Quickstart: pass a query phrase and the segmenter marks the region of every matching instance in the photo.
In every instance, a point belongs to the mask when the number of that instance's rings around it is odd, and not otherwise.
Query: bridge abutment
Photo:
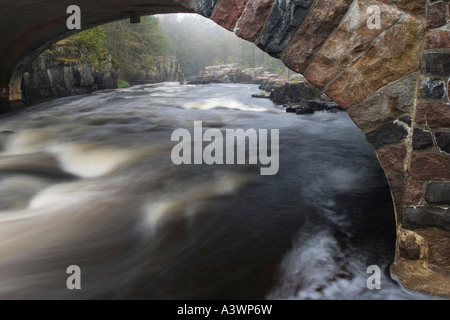
[[[390,185],[397,221],[398,243],[397,257],[392,269],[395,276],[409,289],[450,297],[450,103],[449,99],[450,45],[449,0],[191,0],[160,1],[156,0],[129,0],[118,3],[79,0],[74,2],[82,8],[84,25],[91,26],[126,17],[126,13],[138,11],[144,14],[171,12],[196,12],[208,18],[281,60],[291,69],[304,75],[313,84],[341,105],[365,134],[376,152]],[[68,34],[64,3],[45,9],[37,2],[20,6],[4,2],[13,9],[0,13],[0,20],[4,31],[0,37],[0,100],[21,100],[20,77],[16,76],[6,80],[9,71],[21,69],[14,65],[28,57],[37,56],[49,44]],[[380,13],[380,27],[370,28],[368,22],[375,6]]]
[[[22,76],[16,76],[11,79],[9,83],[4,85],[0,85],[0,101],[15,101],[22,100],[22,93],[21,88]]]
[[[310,82],[348,110],[350,116],[366,135],[375,150],[390,185],[397,221],[398,245],[396,261],[392,267],[393,274],[409,289],[450,297],[450,107],[448,94],[450,69],[450,28],[448,24],[449,1],[404,0],[316,0],[294,1],[260,0],[180,1],[179,2],[195,10],[283,61],[289,68],[304,75]],[[369,9],[376,5],[381,11],[380,28],[368,28]]]

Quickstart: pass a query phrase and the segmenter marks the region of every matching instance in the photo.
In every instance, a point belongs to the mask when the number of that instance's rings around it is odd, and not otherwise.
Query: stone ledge
[[[396,262],[390,267],[393,274],[407,290],[418,291],[430,295],[438,296],[450,299],[450,278],[447,272],[438,268],[432,268],[436,270],[431,270],[425,267],[422,261],[415,261],[398,258]]]

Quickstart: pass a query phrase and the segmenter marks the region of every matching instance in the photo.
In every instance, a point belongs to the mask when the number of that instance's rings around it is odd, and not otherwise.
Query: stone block
[[[382,16],[382,26],[381,30],[367,28],[367,19],[370,17],[366,14],[369,6],[374,5],[373,1],[365,0],[356,0],[350,7],[345,17],[333,34],[326,42],[323,47],[305,73],[305,77],[318,88],[322,89],[335,78],[356,59],[360,57],[362,53],[367,50],[373,40],[385,30],[391,27],[397,22],[400,16],[400,12],[389,6],[380,5]]]
[[[196,0],[194,8],[197,13],[205,17],[210,18],[219,0]]]
[[[365,132],[373,131],[382,124],[388,122],[393,122],[398,119],[411,127],[411,116],[415,101],[415,96],[418,74],[414,73],[382,89],[357,105],[347,110],[353,121]]]
[[[421,206],[416,207],[408,207],[403,210],[403,226],[408,229],[413,230],[425,228],[434,228],[432,227],[441,228],[446,230],[450,230],[450,210],[448,209],[433,207]]]
[[[416,205],[420,204],[421,200],[424,193],[424,182],[419,180],[409,179],[407,183],[405,192],[404,201],[403,205]]]
[[[250,0],[247,4],[246,8],[241,17],[238,21],[235,32],[238,36],[242,38],[251,42],[256,42],[262,32],[264,26],[266,21],[270,14],[273,6],[276,0]]]
[[[392,123],[390,124],[384,125],[373,131],[366,134],[366,136],[370,144],[376,149],[392,144],[400,142],[408,137],[408,130],[402,125],[398,123]]]
[[[426,39],[425,48],[427,49],[446,48],[450,48],[450,31],[446,30],[431,30],[433,31],[429,31],[426,35]]]
[[[416,117],[416,123],[420,125],[425,125],[431,128],[450,128],[450,104],[440,103],[424,103],[417,106]]]
[[[434,52],[432,53],[425,53],[423,57],[422,70],[423,74],[433,74],[437,75],[446,76],[450,74],[450,53],[440,52]]]
[[[430,180],[450,180],[450,156],[448,155],[432,153],[413,153],[411,160],[410,169],[410,173],[411,177],[415,179]]]
[[[420,97],[427,99],[441,99],[445,97],[446,93],[446,84],[440,79],[435,79],[427,77],[425,77],[421,79]]]
[[[450,182],[432,182],[427,185],[425,197],[426,201],[431,204],[435,204],[450,205]]]
[[[393,3],[394,3],[401,9],[409,13],[422,16],[425,14],[426,4],[426,0],[394,0]]]
[[[436,136],[436,140],[438,148],[442,151],[447,153],[450,154],[450,132],[439,132],[434,136]]]
[[[293,38],[290,44],[283,53],[281,57],[286,66],[298,73],[303,73],[309,65],[315,55],[339,24],[350,6],[353,0],[316,0],[315,4]]]
[[[443,2],[438,2],[436,3],[428,6],[427,20],[427,24],[429,28],[438,28],[447,24],[447,6],[449,5]]]
[[[221,0],[217,5],[212,18],[213,21],[230,31],[233,31],[239,18],[240,18],[249,0]]]
[[[377,151],[378,158],[384,170],[388,171],[392,171],[403,172],[405,168],[404,166],[407,153],[407,149],[405,144],[401,144],[397,145],[382,148]]]
[[[431,132],[416,128],[414,131],[413,138],[413,149],[416,150],[424,150],[431,149],[433,146],[433,138]]]
[[[422,260],[426,258],[427,254],[427,245],[425,242],[424,238],[415,232],[405,229],[401,229],[398,240],[399,244],[400,255],[404,258],[410,260]]]
[[[273,56],[278,57],[281,52],[285,49],[301,24],[305,19],[311,6],[314,2],[314,0],[277,0],[272,10],[271,14],[259,39],[257,45],[263,50]]]
[[[422,38],[425,30],[423,23],[411,16],[401,18],[403,19],[385,32],[384,36],[376,40],[370,49],[353,65],[345,70],[343,74],[333,83],[330,86],[326,92],[330,97],[337,99],[351,92],[351,96],[346,96],[342,104],[338,102],[343,108],[348,108],[364,100],[370,93],[378,91],[381,88],[411,73],[416,71],[420,68],[421,42],[416,40]]]

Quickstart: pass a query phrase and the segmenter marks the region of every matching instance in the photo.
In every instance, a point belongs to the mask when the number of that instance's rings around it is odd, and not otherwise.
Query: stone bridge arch
[[[392,267],[393,274],[409,289],[450,297],[450,110],[449,95],[450,51],[449,0],[168,0],[74,0],[69,4],[78,4],[82,9],[83,27],[86,28],[127,17],[159,13],[194,12],[201,14],[281,60],[290,68],[299,73],[345,108],[373,146],[390,184],[397,219],[398,247],[396,261]],[[13,2],[0,0],[0,25],[3,32],[0,36],[0,99],[5,100],[21,100],[20,83],[24,68],[51,44],[72,34],[66,27],[68,2],[56,0],[37,1],[25,0]],[[371,15],[368,10],[372,5],[380,9],[380,28],[369,28],[367,22]]]

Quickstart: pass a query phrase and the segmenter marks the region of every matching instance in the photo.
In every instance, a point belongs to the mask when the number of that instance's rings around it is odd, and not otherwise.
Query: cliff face
[[[150,64],[144,68],[138,67],[128,70],[121,70],[119,63],[106,52],[102,53],[100,57],[96,56],[86,48],[68,40],[57,43],[38,57],[24,72],[22,82],[22,94],[25,100],[67,96],[90,93],[97,90],[112,89],[117,88],[119,76],[132,84],[156,83],[168,81],[178,82],[183,80],[183,73],[176,57],[152,57]]]
[[[94,57],[92,53],[86,48],[68,41],[63,41],[53,45],[53,46],[38,57],[27,69],[23,75],[22,86],[22,91],[24,99],[38,99],[52,97],[58,97],[89,93],[98,90],[117,88],[119,71],[119,67],[109,54],[105,53],[100,57]]]
[[[184,76],[179,62],[176,57],[172,56],[166,57],[157,56],[151,58],[151,62],[147,66],[137,65],[129,69],[120,71],[120,77],[132,84],[141,84],[165,82],[179,82],[183,81]]]

